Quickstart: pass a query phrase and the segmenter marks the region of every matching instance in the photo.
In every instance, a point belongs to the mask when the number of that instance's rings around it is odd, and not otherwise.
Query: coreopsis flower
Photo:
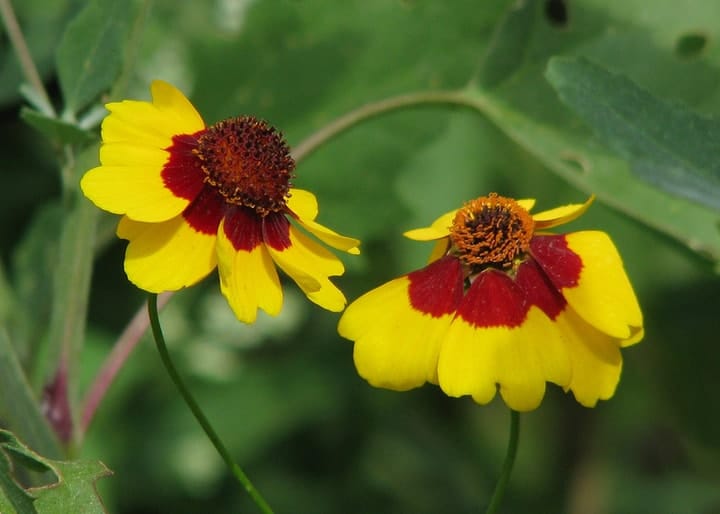
[[[622,368],[621,349],[643,339],[643,321],[641,311],[617,250],[607,234],[597,230],[554,235],[546,230],[573,220],[585,212],[591,202],[569,205],[530,215],[534,200],[515,200],[492,194],[472,201],[434,221],[431,226],[406,232],[407,238],[436,242],[428,265],[370,291],[348,306],[338,326],[340,335],[355,342],[354,361],[359,374],[374,386],[404,391],[429,382],[437,384],[448,396],[470,395],[480,405],[492,401],[498,388],[507,406],[520,412],[539,407],[548,381],[571,391],[580,404],[590,407],[614,394]]]
[[[245,322],[254,322],[259,307],[272,315],[280,313],[283,295],[275,264],[296,282],[310,300],[331,311],[342,311],[346,302],[344,295],[328,278],[342,274],[345,268],[338,258],[302,231],[308,232],[327,245],[354,254],[359,253],[358,240],[342,236],[314,221],[318,213],[317,199],[310,192],[291,187],[295,164],[281,135],[263,121],[245,116],[228,119],[207,127],[195,108],[181,92],[166,82],[156,81],[151,86],[152,102],[127,100],[106,105],[110,113],[102,123],[101,165],[87,172],[80,183],[84,194],[100,208],[122,216],[116,235],[129,241],[124,262],[125,272],[132,283],[149,292],[174,291],[197,283],[218,267],[221,290],[238,318]]]

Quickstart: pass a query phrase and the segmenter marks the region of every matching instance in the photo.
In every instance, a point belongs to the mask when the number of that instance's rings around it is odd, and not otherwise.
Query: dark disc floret
[[[467,203],[457,212],[450,230],[450,237],[454,252],[464,265],[469,267],[472,273],[478,272],[489,266],[504,269],[512,268],[518,259],[522,258],[527,253],[533,234],[534,222],[529,212],[514,200],[492,193],[487,196],[478,198]]]
[[[243,116],[224,120],[208,128],[198,139],[198,145],[195,151],[205,175],[204,181],[215,189],[230,204],[248,207],[256,211],[259,215],[264,216],[272,212],[279,212],[285,208],[294,174],[295,163],[290,154],[290,149],[279,132],[263,121],[252,117]]]

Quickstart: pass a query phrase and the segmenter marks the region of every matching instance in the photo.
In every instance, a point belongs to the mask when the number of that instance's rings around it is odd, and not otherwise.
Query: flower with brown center
[[[471,270],[479,270],[486,266],[496,266],[506,269],[512,267],[515,259],[527,252],[533,232],[534,223],[529,213],[514,200],[492,193],[488,196],[479,198],[468,203],[458,210],[450,229],[450,239],[459,259]]]
[[[470,395],[481,404],[491,401],[498,390],[509,407],[519,411],[533,410],[542,402],[547,381],[571,391],[580,404],[593,407],[599,399],[608,399],[614,394],[622,367],[620,348],[642,340],[644,320],[617,250],[605,232],[584,231],[560,235],[545,231],[579,217],[591,203],[568,205],[530,215],[535,200],[515,200],[490,193],[438,218],[431,226],[406,232],[407,238],[436,242],[428,265],[370,291],[349,305],[341,318],[338,329],[342,336],[355,341],[354,358],[358,373],[375,386],[404,391],[432,381],[450,396]]]
[[[129,241],[125,259],[125,270],[130,280],[139,287],[150,292],[172,291],[195,284],[218,267],[221,289],[239,320],[253,323],[259,307],[272,315],[279,314],[282,304],[282,291],[275,264],[284,270],[313,302],[329,310],[340,311],[345,307],[345,297],[328,278],[343,274],[343,263],[300,229],[305,230],[329,246],[354,254],[359,253],[357,240],[340,235],[314,221],[318,213],[317,201],[310,192],[292,187],[295,165],[287,145],[280,134],[264,122],[248,116],[227,119],[207,128],[191,103],[174,87],[162,81],[152,83],[152,102],[126,101],[108,104],[109,114],[102,123],[101,165],[88,171],[81,181],[82,190],[98,207],[123,216],[117,230],[118,236]]]

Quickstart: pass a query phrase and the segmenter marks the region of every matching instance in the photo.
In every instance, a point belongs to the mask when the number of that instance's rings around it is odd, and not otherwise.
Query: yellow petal
[[[80,184],[83,192],[95,205],[104,210],[117,214],[125,214],[136,221],[153,222],[166,221],[180,214],[189,203],[188,199],[178,197],[165,187],[161,174],[162,166],[151,162],[146,165],[102,166],[91,169],[83,177]],[[135,158],[139,153],[131,153]]]
[[[178,197],[167,188],[161,174],[170,154],[165,150],[172,145],[174,136],[181,134],[192,134],[204,128],[202,120],[190,102],[175,88],[164,82],[157,81],[152,84],[153,103],[130,100],[108,104],[109,114],[102,123],[103,146],[100,151],[101,166],[87,172],[80,183],[83,193],[100,208],[118,214],[125,214],[135,221],[154,222],[166,221],[180,214],[189,203],[189,199]]]
[[[271,315],[276,316],[281,311],[283,298],[280,282],[272,259],[264,244],[260,244],[250,251],[242,250],[236,250],[225,234],[223,220],[218,230],[217,251],[221,290],[238,319],[246,323],[253,323],[256,319],[258,307],[262,309]]]
[[[164,149],[145,146],[127,142],[109,142],[102,145],[99,152],[100,158],[100,162],[105,166],[137,166],[161,169],[168,162],[169,153]]]
[[[576,219],[585,213],[594,200],[595,196],[593,194],[584,204],[571,204],[544,211],[533,215],[536,229],[546,229],[565,224]]]
[[[410,281],[406,276],[391,281],[367,293],[348,306],[339,323],[338,330],[341,336],[354,341],[354,359],[358,374],[374,386],[397,390],[406,390],[420,386],[427,381],[437,382],[437,357],[440,343],[452,319],[451,313],[436,317],[420,312],[411,306],[408,291]]]
[[[172,118],[176,133],[181,134],[191,134],[204,128],[204,123],[202,118],[192,104],[183,93],[169,83],[159,80],[154,80],[151,85],[151,91],[154,105],[169,118]]]
[[[166,83],[157,81],[152,84],[153,103],[143,101],[127,100],[107,104],[106,108],[111,112],[102,123],[102,141],[111,143],[123,142],[160,149],[168,148],[171,144],[174,136],[185,134],[193,134],[205,128],[203,121],[192,105],[178,90]]]
[[[565,235],[568,248],[582,258],[582,267],[577,286],[562,288],[562,293],[570,305],[584,320],[609,336],[625,341],[626,345],[638,341],[642,335],[639,331],[643,324],[643,317],[636,297],[631,284],[625,272],[621,258],[611,240],[606,233],[598,231],[583,231]]]
[[[308,191],[305,190],[290,188],[290,195],[287,201],[287,205],[290,210],[300,218],[307,221],[314,221],[318,214],[318,204],[315,195]]]
[[[617,340],[595,329],[580,318],[571,308],[557,317],[556,322],[565,335],[566,344],[572,365],[572,379],[567,389],[572,391],[577,401],[587,407],[594,407],[599,399],[607,400],[614,395],[620,376],[622,367],[622,359]]]
[[[443,257],[447,252],[450,246],[450,242],[448,238],[444,238],[436,241],[434,245],[428,260],[428,263],[431,263]]]
[[[516,200],[517,203],[526,210],[529,211],[533,208],[537,200],[533,199],[529,198],[530,199],[520,199]]]
[[[209,274],[216,267],[216,236],[200,233],[190,226],[181,215],[161,223],[142,223],[123,217],[118,226],[117,233],[118,237],[129,240],[125,258],[125,270],[129,280],[142,289],[151,292],[173,291],[195,284]]]
[[[291,225],[289,231],[290,246],[282,250],[278,250],[269,245],[267,247],[273,259],[283,271],[289,275],[298,285],[311,301],[330,311],[339,312],[344,308],[346,301],[341,291],[331,281],[327,277],[340,275],[345,271],[342,263],[337,257]]]
[[[450,228],[454,219],[458,209],[456,209],[443,214],[438,218],[428,227],[410,230],[405,232],[404,236],[410,239],[421,241],[429,241],[438,239],[449,236]]]
[[[291,189],[289,198],[287,204],[290,211],[297,216],[297,220],[303,227],[325,243],[334,248],[356,255],[360,253],[359,248],[360,241],[356,239],[341,235],[322,225],[314,221],[318,213],[318,206],[316,198],[313,194],[307,191],[298,189]]]
[[[314,221],[304,220],[301,217],[298,221],[300,225],[310,232],[321,241],[330,246],[339,250],[347,252],[351,254],[356,255],[360,253],[359,247],[360,240],[341,235]]]
[[[567,386],[571,377],[570,359],[557,327],[537,307],[531,307],[523,324],[515,327],[475,327],[459,316],[453,321],[441,348],[438,366],[439,385],[445,393],[451,396],[471,395],[476,402],[485,404],[493,400],[498,385],[505,403],[512,409],[519,411],[529,411],[538,407],[544,395],[546,380]]]

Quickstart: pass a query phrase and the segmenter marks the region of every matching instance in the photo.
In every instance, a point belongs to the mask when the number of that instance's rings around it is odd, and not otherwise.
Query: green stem
[[[507,450],[501,473],[494,490],[489,504],[484,514],[495,514],[497,511],[504,495],[505,490],[511,474],[517,451],[519,436],[519,414],[516,410],[511,410],[510,431]]]
[[[272,514],[272,510],[264,499],[253,485],[245,473],[233,459],[192,395],[187,388],[173,364],[167,349],[159,320],[156,294],[150,294],[148,298],[148,312],[153,335],[162,361],[169,375],[186,403],[229,469],[264,514]]]
[[[292,152],[293,157],[297,163],[329,140],[350,128],[367,119],[392,111],[424,104],[451,104],[477,108],[476,104],[467,95],[463,90],[453,91],[439,90],[437,91],[425,91],[405,94],[365,104],[345,114],[329,123],[296,146]]]

